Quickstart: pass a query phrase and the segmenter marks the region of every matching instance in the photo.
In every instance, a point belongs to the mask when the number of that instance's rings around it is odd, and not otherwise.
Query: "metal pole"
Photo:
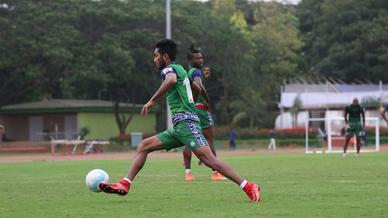
[[[328,142],[328,153],[331,153],[332,151],[332,138],[331,134],[332,136],[331,129],[331,123],[332,119],[329,117],[328,117],[326,122],[328,122],[328,129],[327,133],[328,132],[327,136]]]
[[[166,37],[167,39],[171,39],[171,0],[166,0]]]
[[[383,101],[383,89],[382,84],[383,86],[381,79],[379,82],[379,91],[380,97],[379,95],[380,99],[380,102],[378,103],[382,103]]]
[[[166,0],[166,37],[167,39],[171,39],[171,0]],[[173,127],[172,122],[172,117],[171,112],[168,103],[168,101],[166,105],[167,109],[167,119],[166,124],[167,122],[167,128],[171,128]]]
[[[308,135],[309,122],[309,118],[308,118],[305,124],[305,153],[308,153],[308,148],[309,144],[308,139],[309,136]]]
[[[376,151],[379,151],[380,149],[380,122],[379,118],[377,118],[375,127],[376,129],[375,138],[376,142],[375,140],[376,146]]]

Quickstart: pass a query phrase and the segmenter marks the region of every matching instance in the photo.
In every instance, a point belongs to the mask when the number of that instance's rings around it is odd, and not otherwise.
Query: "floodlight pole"
[[[171,39],[171,0],[166,0],[166,37],[167,39]]]
[[[329,153],[332,152],[332,136],[331,131],[332,133],[331,128],[331,121],[332,121],[331,117],[328,117],[326,121],[324,122],[328,122],[327,129],[327,131],[328,135],[327,133],[328,147],[328,151]]]
[[[171,39],[171,0],[166,0],[166,37],[167,39]],[[167,128],[171,128],[173,127],[172,122],[172,117],[171,112],[167,101],[166,108],[167,106]]]
[[[376,132],[375,130],[375,140],[376,146],[375,150],[378,151],[380,150],[380,121],[378,118],[375,125]]]
[[[309,142],[308,144],[309,134],[308,136],[309,128],[309,120],[307,120],[305,124],[305,153],[308,153],[308,148]]]

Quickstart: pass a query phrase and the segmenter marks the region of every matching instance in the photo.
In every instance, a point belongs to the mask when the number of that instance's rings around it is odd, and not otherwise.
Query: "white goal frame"
[[[341,153],[344,151],[340,150],[333,150],[332,141],[334,137],[332,136],[331,123],[334,121],[344,121],[344,117],[329,117],[327,118],[307,118],[305,125],[305,153],[309,154],[314,153]],[[312,150],[308,148],[312,146],[310,145],[309,147],[309,123],[312,121],[322,121],[325,123],[325,127],[327,127],[327,150],[322,149],[318,150]],[[380,125],[379,118],[377,117],[367,117],[366,116],[365,121],[374,121],[375,135],[375,147],[374,149],[366,148],[362,146],[361,148],[361,152],[378,152],[380,149]],[[348,149],[348,152],[356,152],[356,145],[354,142],[354,149]]]

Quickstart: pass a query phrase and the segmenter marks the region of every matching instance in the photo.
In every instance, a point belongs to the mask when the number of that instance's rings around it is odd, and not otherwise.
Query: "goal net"
[[[343,146],[345,142],[345,123],[343,117],[331,117],[327,118],[307,118],[305,125],[305,153],[338,153],[343,152]],[[380,147],[379,119],[376,117],[366,117],[365,128],[366,136],[360,140],[361,146],[361,152],[375,152],[379,151]],[[348,152],[356,152],[356,137],[354,136],[349,140]]]

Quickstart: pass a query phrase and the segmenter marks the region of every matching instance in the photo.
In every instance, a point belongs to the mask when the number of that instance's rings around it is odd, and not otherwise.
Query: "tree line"
[[[211,67],[212,77],[205,83],[212,101],[211,106],[218,125],[233,125],[247,127],[271,127],[278,112],[277,104],[279,100],[280,86],[286,80],[298,77],[304,77],[312,80],[318,77],[333,77],[349,82],[356,78],[374,81],[388,81],[388,74],[384,73],[387,68],[388,44],[388,3],[383,0],[364,1],[360,0],[326,1],[303,0],[299,5],[286,5],[274,2],[253,2],[245,0],[211,0],[206,2],[174,0],[172,4],[172,36],[179,44],[177,62],[186,66],[186,50],[192,44],[200,46],[203,50],[206,66]],[[145,103],[160,84],[160,77],[152,61],[152,52],[154,43],[165,36],[165,1],[159,0],[20,0],[6,1],[2,0],[0,7],[0,106],[49,98],[100,99],[114,102]],[[160,101],[161,109],[158,113],[158,129],[163,129],[165,124],[165,101]]]

